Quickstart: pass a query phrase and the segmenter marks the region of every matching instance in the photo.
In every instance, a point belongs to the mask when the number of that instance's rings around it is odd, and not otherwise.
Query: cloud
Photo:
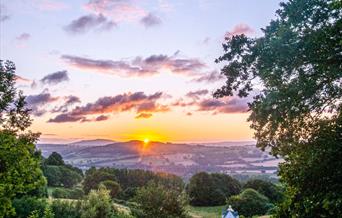
[[[139,114],[146,112],[152,113],[157,112],[164,112],[169,111],[168,107],[157,102],[159,100],[163,97],[163,92],[157,92],[151,95],[147,95],[143,92],[136,92],[134,93],[127,93],[121,94],[114,96],[108,96],[99,98],[98,100],[92,103],[89,103],[83,106],[77,106],[69,112],[64,113],[63,112],[64,116],[59,115],[54,118],[49,120],[48,122],[63,122],[62,120],[66,120],[65,122],[72,122],[84,120],[89,121],[88,116],[99,114],[133,111]]]
[[[90,15],[92,14],[88,15],[82,16],[72,21],[71,23],[64,27],[64,30],[72,34],[78,34],[85,33],[92,29],[105,30],[110,30],[117,25],[115,22],[109,20],[104,16],[102,14],[96,15]]]
[[[255,30],[246,24],[242,23],[241,23],[239,24],[238,24],[230,31],[225,34],[225,38],[229,38],[233,36],[238,35],[244,34],[245,35],[254,34],[255,32]]]
[[[71,95],[67,96],[64,98],[66,99],[65,104],[70,105],[77,103],[80,103],[81,102],[79,98],[79,97]]]
[[[15,80],[18,82],[27,83],[31,83],[32,81],[32,80],[22,77],[18,75],[15,75]]]
[[[206,39],[205,37],[201,43],[204,45],[208,45],[211,39],[210,37],[206,37]]]
[[[208,98],[209,91],[205,89],[201,90],[193,91],[186,93],[185,98],[181,98],[172,104],[172,106],[179,107],[183,107],[187,109],[187,110],[191,109],[195,111],[201,111],[212,112],[213,114],[226,113],[243,113],[247,112],[249,108],[248,106],[248,102],[251,101],[251,97],[247,98],[227,97],[218,99],[214,98]],[[188,114],[188,111],[187,116],[193,113]]]
[[[205,95],[209,93],[209,91],[205,89],[201,90],[193,91],[187,93],[186,96],[187,97],[194,99],[198,99],[201,97],[199,96]]]
[[[202,82],[211,83],[223,80],[224,78],[224,76],[215,70],[215,71],[210,72],[205,74],[205,75],[200,76],[192,80],[192,82]]]
[[[40,80],[43,84],[55,85],[64,81],[68,81],[69,79],[68,75],[66,70],[62,70],[64,71],[58,71],[47,75]]]
[[[199,102],[197,106],[199,111],[212,111],[215,113],[213,114],[222,113],[244,113],[248,111],[248,105],[246,100],[245,99],[231,98],[226,98],[224,99],[204,99]]]
[[[141,17],[140,23],[144,25],[146,28],[159,25],[162,23],[161,19],[157,16],[151,13],[148,14],[142,18]]]
[[[42,92],[42,93],[35,95],[30,95],[26,97],[26,101],[28,105],[28,109],[29,107],[31,109],[31,113],[35,116],[41,116],[46,113],[46,110],[44,108],[44,106],[52,102],[58,101],[59,97],[55,97],[51,96],[51,94],[45,91]]]
[[[27,33],[23,33],[21,34],[15,38],[19,41],[26,41],[30,39],[31,35]]]
[[[180,74],[192,76],[198,74],[198,71],[206,67],[206,65],[198,59],[177,58],[176,56],[158,55],[152,55],[146,58],[137,57],[130,61],[116,60],[105,60],[93,59],[75,56],[67,55],[62,55],[61,58],[63,60],[69,65],[83,70],[89,70],[89,71],[116,75],[124,77],[139,76],[149,76],[157,74],[164,70],[168,70],[176,74]]]
[[[95,121],[104,121],[109,119],[109,116],[103,115],[101,115],[97,117],[96,116]]]
[[[145,119],[149,118],[153,116],[151,113],[142,113],[138,114],[135,118],[136,119]]]
[[[80,116],[73,116],[69,114],[60,114],[58,115],[54,118],[49,119],[48,122],[52,123],[56,123],[73,122],[80,121],[84,118]]]
[[[64,3],[60,1],[46,0],[36,0],[34,1],[35,7],[36,7],[41,10],[46,11],[55,11],[62,10],[67,8],[67,5]]]
[[[55,113],[60,112],[65,113],[67,112],[69,107],[77,103],[81,103],[81,99],[80,101],[79,97],[72,95],[67,96],[63,97],[64,100],[63,105],[59,106],[57,106],[50,112]]]
[[[136,2],[134,2],[130,0],[91,0],[86,4],[85,3],[84,8],[88,11],[95,14],[102,14],[107,17],[109,17],[113,22],[118,23],[124,21],[133,21],[138,20],[145,16],[146,16],[147,12],[142,8],[137,5]]]

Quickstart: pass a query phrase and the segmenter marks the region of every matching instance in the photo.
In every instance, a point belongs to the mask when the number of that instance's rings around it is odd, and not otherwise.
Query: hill
[[[76,166],[82,169],[86,169],[92,166],[102,167],[131,168],[136,168],[157,171],[163,171],[175,174],[187,178],[199,171],[216,172],[220,172],[234,174],[248,173],[257,174],[267,173],[274,174],[278,169],[277,165],[281,160],[275,158],[251,145],[208,146],[197,144],[151,142],[147,144],[141,141],[134,140],[125,142],[115,142],[110,144],[100,145],[97,144],[92,146],[86,143],[81,147],[80,143],[64,144],[38,144],[37,147],[42,150],[42,154],[46,156],[55,151],[61,154],[66,162]]]

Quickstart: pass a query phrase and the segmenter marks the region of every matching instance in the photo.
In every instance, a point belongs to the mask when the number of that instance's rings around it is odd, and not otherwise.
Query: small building
[[[233,210],[230,204],[228,208],[228,209],[222,212],[222,218],[239,218],[238,212]]]

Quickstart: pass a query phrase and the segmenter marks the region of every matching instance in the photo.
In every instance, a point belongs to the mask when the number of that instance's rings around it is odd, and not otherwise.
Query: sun
[[[151,141],[147,138],[145,138],[144,141],[145,144],[147,144]]]

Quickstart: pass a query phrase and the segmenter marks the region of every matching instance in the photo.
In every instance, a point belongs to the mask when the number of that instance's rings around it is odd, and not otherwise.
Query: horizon
[[[225,79],[219,72],[223,65],[213,63],[223,53],[222,44],[225,38],[242,33],[254,38],[262,35],[261,28],[268,24],[269,20],[275,18],[275,12],[281,1],[208,1],[200,0],[186,1],[103,1],[88,0],[68,1],[45,0],[25,1],[15,0],[1,3],[1,10],[5,18],[0,22],[1,30],[0,55],[1,59],[14,61],[17,68],[17,87],[24,92],[34,120],[32,127],[33,131],[42,133],[41,140],[49,141],[55,138],[59,141],[68,141],[74,139],[104,138],[122,141],[150,139],[154,141],[191,142],[248,141],[253,139],[253,133],[247,121],[249,115],[247,103],[251,101],[251,97],[241,99],[235,96],[216,99],[211,94],[224,83]]]
[[[42,139],[44,140],[39,139],[36,144],[72,144],[85,141],[85,142],[90,141],[100,141],[102,140],[111,141],[114,143],[120,143],[134,141],[139,141],[143,143],[145,139],[141,140],[137,139],[125,140],[121,141],[117,140],[102,138],[92,138],[84,139],[86,138],[72,139],[57,139],[53,138],[55,139]],[[215,144],[231,143],[235,143],[239,144],[235,146],[241,146],[243,142],[244,143],[256,143],[256,140],[239,140],[219,141],[157,141],[151,140],[147,138],[149,144],[150,143],[155,143],[153,142],[163,143],[168,144],[166,143],[179,144],[190,144],[188,145],[195,144],[202,144],[206,145]]]

